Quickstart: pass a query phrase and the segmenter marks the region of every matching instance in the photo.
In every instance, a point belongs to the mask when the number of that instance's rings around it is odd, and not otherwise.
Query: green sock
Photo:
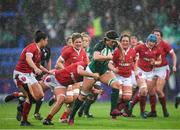
[[[86,99],[81,106],[79,110],[80,113],[83,113],[86,103]]]
[[[91,106],[96,100],[98,96],[98,94],[94,94],[93,97],[94,99],[93,100],[87,99],[85,105],[84,112],[85,114],[89,114],[89,111]]]
[[[87,99],[85,103],[84,112],[86,115],[89,115],[89,110],[91,105],[93,101],[88,99]]]
[[[117,89],[112,88],[111,99],[111,111],[117,107],[117,105],[119,98],[119,90]]]
[[[74,103],[72,110],[70,114],[70,119],[74,119],[76,113],[80,107],[83,103],[85,101],[82,101],[77,98]]]

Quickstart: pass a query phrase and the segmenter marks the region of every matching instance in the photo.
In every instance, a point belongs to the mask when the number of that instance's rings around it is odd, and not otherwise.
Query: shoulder
[[[141,49],[144,48],[144,44],[139,44],[141,45],[137,45],[134,49],[135,51],[136,49],[136,51]]]
[[[102,50],[105,46],[104,42],[102,41],[98,43],[97,43],[94,48],[95,52],[97,50]]]
[[[30,50],[36,50],[37,48],[37,47],[36,43],[30,43],[30,44],[26,46],[25,50],[29,51]]]
[[[70,47],[65,48],[62,53],[62,54],[65,53],[70,53],[74,52],[74,51],[73,47],[69,46]]]

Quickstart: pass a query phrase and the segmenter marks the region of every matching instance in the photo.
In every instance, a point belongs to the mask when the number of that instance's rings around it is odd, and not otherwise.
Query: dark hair
[[[74,43],[75,40],[79,38],[83,39],[82,35],[79,33],[73,33],[72,36],[72,42]]]
[[[128,38],[130,42],[130,36],[126,34],[124,36],[123,34],[120,38],[120,40],[121,42],[123,37],[128,37]]]
[[[37,44],[41,39],[43,39],[43,40],[47,38],[47,35],[43,32],[41,30],[37,30],[35,33],[35,35],[34,39]]]
[[[110,30],[106,32],[104,38],[106,40],[116,40],[120,37],[119,36],[116,31],[112,30]]]
[[[152,34],[154,34],[154,32],[159,32],[162,38],[163,36],[163,34],[161,30],[156,28],[157,29],[153,29]]]

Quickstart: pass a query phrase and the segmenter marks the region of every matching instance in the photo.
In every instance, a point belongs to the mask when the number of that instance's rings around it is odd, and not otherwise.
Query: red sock
[[[139,91],[137,91],[134,96],[133,96],[131,104],[133,108],[134,107],[136,103],[137,104],[140,100]]]
[[[146,101],[146,96],[140,96],[140,108],[141,112],[144,112],[145,111]]]
[[[24,101],[23,108],[23,113],[22,111],[23,115],[23,121],[27,121],[28,115],[30,111],[32,104],[25,102]]]
[[[166,100],[165,96],[163,97],[159,97],[159,100],[163,110],[164,111],[168,110],[166,108]]]
[[[66,119],[68,114],[66,111],[61,115],[60,119]]]
[[[50,120],[54,117],[53,116],[49,114],[46,119]]]
[[[14,92],[13,95],[18,98],[20,95],[20,93],[18,92]]]
[[[117,109],[120,111],[124,108],[125,108],[127,103],[121,100],[117,105]]]
[[[151,112],[155,112],[156,110],[156,95],[151,95],[150,98],[151,111]]]

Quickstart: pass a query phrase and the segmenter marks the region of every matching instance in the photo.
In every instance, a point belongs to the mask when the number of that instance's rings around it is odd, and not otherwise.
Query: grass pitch
[[[120,117],[119,116],[117,120],[112,120],[109,115],[110,106],[110,102],[97,102],[93,105],[91,109],[91,113],[93,113],[94,117],[95,118],[90,119],[84,118],[86,117],[81,117],[81,118],[76,116],[74,126],[69,126],[66,124],[61,123],[58,121],[59,117],[62,112],[63,108],[62,108],[60,112],[59,111],[53,119],[54,126],[46,126],[42,125],[42,121],[38,121],[33,118],[34,107],[32,107],[32,109],[29,115],[29,120],[34,126],[25,127],[19,126],[20,122],[19,122],[15,119],[16,111],[16,102],[12,102],[14,103],[6,103],[8,104],[2,103],[0,105],[0,129],[47,129],[51,130],[56,129],[82,129],[94,129],[92,130],[99,129],[104,129],[102,130],[109,129],[161,129],[180,129],[180,108],[175,110],[174,105],[174,104],[170,102],[167,104],[170,115],[170,117],[168,118],[164,118],[162,114],[161,106],[157,103],[157,110],[158,116],[157,118],[153,118],[143,119],[139,116],[139,105],[136,105],[135,110],[134,108],[133,114],[137,117],[130,118]],[[50,107],[46,104],[48,103],[44,103],[41,109],[41,113],[43,117],[46,117],[50,109]],[[147,108],[146,108],[149,112],[149,103],[147,103]]]

